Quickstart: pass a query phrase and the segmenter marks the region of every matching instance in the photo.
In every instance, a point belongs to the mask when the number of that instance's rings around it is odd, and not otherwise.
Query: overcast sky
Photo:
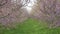
[[[30,13],[32,8],[32,6],[36,3],[33,3],[37,0],[29,0],[31,1],[27,4],[28,5],[24,7],[27,9],[28,13]],[[15,3],[18,2],[18,4],[21,3],[23,4],[27,2],[25,0],[21,0],[21,2],[18,0],[19,1],[15,0],[10,1]]]

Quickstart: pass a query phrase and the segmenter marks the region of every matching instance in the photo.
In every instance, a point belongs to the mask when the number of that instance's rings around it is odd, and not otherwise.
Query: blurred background
[[[0,0],[0,34],[60,34],[60,0]]]

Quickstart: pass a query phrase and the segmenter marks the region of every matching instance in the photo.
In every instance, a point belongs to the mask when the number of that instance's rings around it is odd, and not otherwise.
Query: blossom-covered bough
[[[13,27],[14,25],[19,23],[20,22],[21,22],[25,21],[28,17],[27,9],[23,7],[26,7],[27,5],[30,1],[31,0],[0,0],[0,23],[5,26],[8,27],[6,26],[10,27]]]
[[[49,27],[55,27],[53,28],[60,26],[60,0],[37,0],[37,2],[34,6],[32,10],[33,14],[32,12],[32,16],[34,16],[34,17],[47,22]]]

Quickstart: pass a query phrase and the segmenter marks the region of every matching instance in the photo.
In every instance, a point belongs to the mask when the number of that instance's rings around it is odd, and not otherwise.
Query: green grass
[[[0,34],[60,34],[60,28],[56,28],[52,29],[54,28],[50,29],[48,28],[46,23],[42,21],[40,21],[33,19],[29,19],[25,21],[24,22],[17,25],[16,29],[12,28],[14,29],[7,29],[0,26]]]

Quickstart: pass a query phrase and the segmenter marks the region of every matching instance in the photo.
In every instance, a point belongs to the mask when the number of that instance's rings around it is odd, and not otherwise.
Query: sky
[[[28,13],[30,14],[31,12],[31,10],[33,6],[35,3],[33,3],[37,0],[29,0],[31,1],[27,4],[28,5],[24,7],[26,8]],[[23,4],[27,2],[25,0],[21,0],[22,5]],[[12,2],[16,3],[17,1],[17,0],[12,0]],[[20,1],[19,0],[18,1],[19,3]]]
[[[26,7],[27,10],[30,15],[31,11],[31,10],[34,4],[34,0],[29,0],[32,2],[28,3],[28,5]]]

